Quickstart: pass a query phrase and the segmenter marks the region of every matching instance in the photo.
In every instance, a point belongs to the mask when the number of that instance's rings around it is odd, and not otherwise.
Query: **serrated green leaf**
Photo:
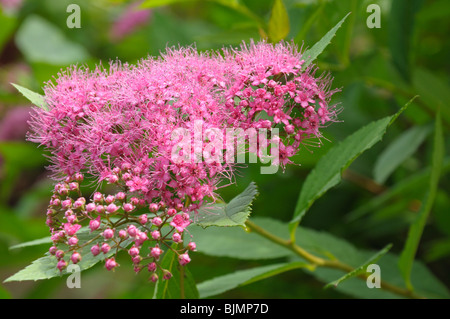
[[[289,17],[284,4],[282,0],[275,0],[272,11],[268,26],[268,31],[269,39],[273,42],[278,42],[283,39],[288,35],[290,30]]]
[[[408,289],[412,290],[413,286],[411,280],[411,276],[412,266],[417,250],[429,213],[433,205],[437,192],[439,179],[443,162],[445,151],[444,140],[440,112],[438,112],[436,119],[432,160],[431,165],[432,169],[429,182],[427,186],[426,193],[416,221],[410,226],[406,243],[399,260],[399,267]]]
[[[12,83],[11,83],[16,89],[34,105],[39,107],[45,110],[48,110],[44,100],[44,96],[41,95],[28,89],[16,84]]]
[[[325,286],[325,288],[336,287],[342,282],[353,277],[359,276],[361,274],[366,270],[369,265],[375,263],[390,250],[392,246],[392,244],[388,244],[388,245],[378,252],[364,263],[360,266],[356,268],[352,271],[348,273],[336,280],[329,283]]]
[[[429,167],[407,177],[396,184],[380,195],[375,197],[371,200],[367,201],[361,206],[350,212],[345,218],[347,222],[352,222],[366,215],[372,211],[379,209],[383,205],[397,196],[407,193],[412,190],[416,189],[422,185],[428,180],[431,173],[431,169],[432,168]],[[442,169],[442,175],[450,171],[450,158],[445,158]]]
[[[156,284],[153,299],[179,299],[183,297],[181,290],[180,277],[184,274],[183,284],[184,294],[184,298],[189,299],[199,299],[199,294],[194,279],[186,266],[182,266],[178,262],[177,254],[171,249],[177,249],[177,244],[173,244],[171,248],[166,251],[161,263],[161,267],[171,272],[172,278],[168,280],[161,279],[162,275],[159,278]],[[179,270],[183,267],[183,271]]]
[[[55,257],[47,254],[47,255],[36,260],[30,265],[13,275],[7,278],[4,282],[34,280],[51,279],[49,278],[59,277],[67,274],[67,270],[60,271],[56,268],[57,264],[57,261]],[[99,262],[115,254],[117,250],[113,249],[107,254],[100,254],[94,257],[90,252],[91,245],[88,245],[78,251],[81,255],[82,259],[78,264],[81,272],[92,267]],[[94,235],[93,235],[88,232],[79,232],[77,235],[80,245],[92,239]],[[121,247],[126,247],[130,245],[133,239],[128,239],[121,243]],[[65,259],[68,260],[70,256],[66,256]]]
[[[425,139],[430,131],[430,126],[417,126],[408,130],[402,134],[396,139],[381,153],[376,162],[374,168],[374,178],[377,183],[383,184],[396,168],[415,152]]]
[[[318,256],[325,258],[334,258],[354,268],[356,268],[363,264],[373,256],[376,252],[362,249],[358,249],[350,243],[329,233],[306,228],[304,227],[298,227],[296,234],[296,243],[307,251]],[[429,271],[427,267],[420,262],[414,260],[412,271],[412,281],[416,288],[416,293],[427,298],[449,298],[450,294],[447,288]],[[346,280],[338,285],[336,289],[348,295],[360,298],[382,299],[391,298],[404,298],[382,289],[369,289],[366,284],[366,281],[354,277]],[[380,266],[383,281],[390,283],[404,289],[405,285],[398,267],[398,256],[388,252],[376,263]],[[252,218],[253,222],[267,231],[283,239],[289,239],[288,224],[269,218]],[[346,274],[346,273],[340,270],[322,267],[317,267],[313,272],[303,269],[324,283],[328,283]],[[303,261],[303,259],[297,257],[293,260],[298,260]],[[280,249],[288,249],[280,246]]]
[[[211,279],[198,284],[198,289],[200,294],[200,298],[204,298],[220,294],[229,290],[271,277],[281,273],[295,269],[304,268],[314,269],[309,264],[301,262],[292,262],[290,263],[284,263],[252,268],[250,269],[237,271],[233,273]]]
[[[22,248],[39,245],[43,244],[47,244],[52,243],[51,237],[45,237],[43,238],[34,240],[19,244],[9,247],[10,250]]]
[[[293,236],[296,227],[306,212],[318,198],[341,181],[341,173],[346,168],[359,156],[365,151],[381,140],[387,129],[399,115],[415,98],[412,98],[400,111],[395,114],[373,122],[355,132],[340,143],[332,148],[327,154],[320,159],[316,166],[307,177],[302,187],[290,226],[290,231]]]
[[[216,226],[245,226],[245,222],[249,217],[251,210],[251,204],[258,193],[256,185],[253,181],[243,192],[234,198],[227,204],[215,204],[210,207],[206,207],[199,209],[198,213],[194,217],[197,224],[203,227]]]
[[[280,246],[261,237],[256,234],[246,232],[242,227],[208,227],[206,230],[199,226],[193,225],[188,228],[189,232],[195,239],[197,246],[197,251],[211,256],[235,258],[246,260],[271,259],[292,256],[292,252],[282,248]]]
[[[328,45],[331,41],[332,39],[335,35],[337,31],[341,26],[350,13],[348,13],[342,20],[338,22],[338,24],[334,27],[318,42],[310,49],[305,51],[303,55],[305,62],[302,66],[302,70],[305,70],[323,51]]]

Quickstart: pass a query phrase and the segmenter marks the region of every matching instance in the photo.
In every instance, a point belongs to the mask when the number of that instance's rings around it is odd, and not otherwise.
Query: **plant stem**
[[[338,269],[348,273],[354,270],[354,268],[337,260],[327,260],[309,253],[294,242],[279,237],[271,233],[247,219],[246,225],[249,229],[271,241],[292,251],[299,256],[316,266]],[[424,299],[424,297],[418,295],[412,291],[391,284],[381,280],[381,288],[385,290],[408,298],[419,299]],[[363,273],[357,277],[366,280],[368,275]]]

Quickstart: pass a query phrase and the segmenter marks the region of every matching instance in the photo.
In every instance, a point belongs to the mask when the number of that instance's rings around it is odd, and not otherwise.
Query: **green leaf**
[[[235,258],[246,260],[271,259],[292,256],[292,252],[283,248],[276,244],[263,238],[252,232],[248,233],[242,227],[210,227],[206,229],[195,225],[188,227],[189,232],[195,239],[197,247],[197,251],[211,256]]]
[[[358,276],[365,272],[368,266],[376,262],[390,250],[392,246],[392,244],[388,244],[388,245],[378,252],[359,267],[348,273],[336,280],[326,285],[325,288],[336,287],[342,282],[350,278]]]
[[[368,260],[373,257],[376,252],[362,249],[358,249],[350,243],[329,233],[306,228],[304,227],[298,227],[296,234],[296,244],[303,248],[307,251],[318,256],[329,259],[336,259],[354,268],[357,268]],[[427,298],[450,298],[449,290],[420,262],[414,261],[412,271],[412,280],[416,288],[416,293]],[[403,297],[381,289],[369,289],[366,284],[366,281],[359,278],[353,277],[346,280],[338,285],[336,289],[348,295],[360,298],[403,298]],[[390,283],[404,289],[405,285],[398,267],[398,256],[387,252],[377,263],[380,267],[383,281]],[[268,218],[253,218],[252,221],[259,226],[273,234],[284,239],[289,239],[288,226],[286,223]],[[340,270],[322,267],[318,267],[313,271],[303,269],[324,283],[328,283],[347,274]],[[305,261],[297,256],[294,260]],[[280,246],[280,249],[288,249]]]
[[[433,112],[437,112],[439,108],[444,122],[450,125],[450,88],[446,80],[441,79],[435,74],[424,68],[415,68],[413,75],[413,83],[414,89],[420,97]]]
[[[288,35],[290,30],[289,17],[284,4],[282,0],[275,0],[272,11],[268,26],[268,35],[271,42],[278,42],[284,39]]]
[[[348,13],[342,20],[338,22],[338,24],[334,27],[318,42],[310,49],[305,51],[303,55],[305,62],[302,66],[302,70],[305,70],[323,51],[328,45],[331,41],[332,39],[335,35],[337,31],[341,26],[350,13]]]
[[[203,227],[214,226],[245,226],[245,222],[248,218],[251,212],[251,204],[258,193],[256,185],[253,181],[243,192],[234,198],[227,204],[214,204],[213,206],[199,209],[198,214],[194,217],[198,225]]]
[[[429,213],[433,205],[437,192],[439,179],[443,162],[445,151],[444,140],[440,112],[438,112],[436,119],[436,124],[435,128],[433,152],[431,165],[432,169],[429,182],[427,186],[427,191],[417,218],[415,222],[410,227],[406,243],[401,255],[399,262],[399,267],[407,285],[408,289],[412,290],[413,286],[411,282],[411,274],[412,266],[417,250]]]
[[[430,126],[417,126],[408,130],[402,134],[396,139],[381,153],[376,162],[374,169],[374,178],[377,183],[383,184],[396,168],[415,152],[425,139],[430,131]]]
[[[211,279],[198,284],[198,289],[200,294],[200,298],[204,298],[220,294],[227,291],[261,280],[265,279],[290,270],[301,268],[307,268],[312,269],[311,265],[301,262],[292,262],[290,263],[286,263],[276,264],[237,271],[233,273]]]
[[[361,206],[350,212],[345,218],[346,222],[352,222],[366,215],[372,211],[379,209],[391,200],[398,196],[405,197],[402,195],[420,187],[428,180],[431,173],[431,169],[432,168],[428,167],[422,170],[403,179],[383,193],[366,202]],[[442,170],[442,174],[446,173],[450,171],[450,158],[446,158],[443,165]]]
[[[290,226],[292,235],[296,227],[306,212],[318,198],[341,181],[341,173],[346,168],[360,155],[365,151],[381,140],[388,127],[414,99],[413,97],[398,113],[373,122],[362,128],[331,149],[327,154],[320,159],[316,166],[307,177],[302,187]]]
[[[177,254],[171,249],[177,249],[177,244],[173,244],[171,248],[166,251],[161,263],[161,267],[171,272],[172,276],[171,280],[166,280],[162,279],[162,274],[159,278],[156,284],[153,299],[178,299],[182,298],[180,279],[184,273],[183,285],[184,287],[184,298],[191,299],[199,299],[199,294],[194,279],[186,266],[181,266],[178,261]],[[181,267],[183,268],[181,272]]]
[[[397,0],[392,2],[389,20],[389,28],[388,37],[389,45],[394,65],[398,70],[405,80],[409,80],[410,76],[410,49],[412,36],[414,28],[414,21],[416,12],[418,12],[422,2],[422,0]]]
[[[193,2],[193,0],[146,0],[139,6],[142,8],[152,8],[169,5],[176,4],[180,3]]]
[[[3,13],[0,9],[0,24],[3,28],[0,28],[0,52],[3,52],[3,48],[4,46],[10,38],[14,31],[16,27],[18,20],[16,17],[7,15]]]
[[[56,257],[47,254],[47,255],[32,262],[32,264],[6,279],[4,282],[34,280],[51,279],[49,278],[59,277],[68,274],[66,270],[60,271],[56,268],[57,262]],[[81,253],[82,259],[78,264],[81,272],[92,267],[99,262],[115,254],[117,250],[113,249],[107,254],[100,254],[94,257],[90,252],[91,245],[87,245],[77,252]],[[83,232],[80,231],[77,235],[80,245],[92,239],[94,236],[87,231]],[[121,245],[121,247],[126,247],[130,245],[132,241],[131,239],[126,239]],[[65,256],[66,262],[71,256]],[[100,238],[99,241],[103,241]]]
[[[16,34],[16,45],[24,55],[28,62],[46,62],[53,65],[65,65],[85,61],[89,58],[89,54],[83,46],[67,39],[63,32],[56,26],[50,23],[46,20],[36,15],[29,15],[22,23]]]
[[[41,95],[28,89],[13,83],[11,83],[16,89],[34,105],[39,107],[45,110],[48,110],[44,100],[44,96]]]
[[[47,244],[52,243],[51,237],[45,237],[43,238],[34,240],[19,244],[9,247],[10,250],[17,249],[21,248],[34,246],[43,244]]]

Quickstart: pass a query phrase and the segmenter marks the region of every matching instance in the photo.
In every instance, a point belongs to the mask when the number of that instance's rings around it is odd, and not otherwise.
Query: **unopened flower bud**
[[[150,262],[152,263],[149,263],[147,267],[149,272],[153,272],[157,270],[156,269],[157,267],[155,262]]]
[[[79,240],[78,239],[76,236],[72,236],[74,237],[69,238],[68,243],[71,246],[75,246],[77,245]]]
[[[179,262],[181,266],[184,266],[190,262],[191,260],[188,254],[186,253],[179,255],[178,258]]]
[[[152,224],[158,227],[162,224],[162,222],[161,218],[157,217],[156,217],[152,219]]]
[[[125,203],[124,205],[123,203],[123,208],[125,212],[129,212],[133,211],[135,207],[130,203]]]
[[[157,259],[159,258],[163,251],[158,247],[154,247],[152,248],[151,249],[151,256]]]
[[[100,252],[100,248],[98,244],[94,245],[93,245],[90,250],[92,251],[90,252],[94,255],[92,256],[97,256]]]
[[[196,243],[194,242],[190,242],[187,246],[188,249],[192,251],[195,251],[196,249]]]
[[[66,268],[67,266],[67,262],[64,260],[62,259],[58,261],[57,266],[57,267],[60,271],[60,272]]]
[[[157,212],[159,207],[158,208],[158,204],[154,203],[151,203],[149,206],[149,208],[150,212],[155,213]]]
[[[59,259],[63,258],[65,254],[63,250],[57,250],[55,254],[56,258]]]
[[[101,247],[101,251],[105,254],[107,254],[110,250],[111,248],[109,244],[105,243],[103,243]]]
[[[114,230],[109,228],[103,231],[103,237],[107,240],[111,239],[114,235]]]
[[[77,264],[80,260],[81,262],[82,257],[81,256],[78,252],[74,252],[71,257],[71,261],[75,264]]]
[[[139,222],[143,225],[144,225],[148,222],[148,218],[146,214],[143,214],[139,216]]]
[[[128,234],[132,237],[135,237],[136,236],[138,231],[136,227],[134,225],[130,225],[127,230]]]
[[[177,214],[177,210],[175,208],[171,208],[167,210],[167,215],[171,217]]]
[[[105,265],[106,269],[110,271],[119,266],[119,265],[115,260],[114,258],[110,258],[105,260]]]
[[[176,243],[180,243],[182,241],[182,237],[180,233],[174,233],[172,236],[172,240]]]
[[[157,240],[161,238],[161,235],[159,231],[155,230],[156,231],[151,232],[151,235],[154,240]]]

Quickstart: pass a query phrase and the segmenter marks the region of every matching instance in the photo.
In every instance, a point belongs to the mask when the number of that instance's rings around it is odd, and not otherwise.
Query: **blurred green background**
[[[399,253],[403,247],[410,223],[417,214],[424,191],[423,187],[430,161],[432,145],[432,125],[437,109],[441,109],[445,132],[446,149],[449,149],[450,106],[449,73],[450,2],[446,0],[322,0],[282,0],[289,16],[278,33],[305,48],[310,47],[348,13],[352,12],[317,62],[320,71],[331,71],[334,77],[333,87],[343,91],[334,95],[334,102],[344,107],[338,122],[323,130],[326,139],[322,148],[302,149],[296,159],[296,165],[274,175],[260,175],[257,165],[241,169],[236,185],[220,191],[224,199],[230,199],[243,190],[252,180],[258,184],[260,195],[253,205],[253,216],[266,216],[287,222],[291,218],[302,183],[319,158],[333,145],[369,122],[394,113],[416,94],[420,96],[389,129],[383,140],[355,161],[344,174],[344,181],[316,202],[302,222],[303,226],[326,231],[348,240],[359,248],[380,249],[390,242],[394,244],[392,252]],[[72,64],[92,66],[117,59],[133,63],[148,55],[158,55],[166,46],[195,44],[199,50],[219,49],[270,34],[269,26],[274,0],[145,1],[148,8],[141,8],[138,2],[113,0],[78,1],[74,0],[0,0],[0,282],[45,254],[48,244],[9,251],[11,245],[47,236],[49,231],[45,223],[45,212],[53,184],[45,170],[46,160],[41,149],[25,141],[30,104],[9,84],[15,83],[41,93],[41,87],[61,69]],[[150,298],[153,290],[145,274],[135,275],[125,253],[120,267],[112,274],[99,264],[82,274],[82,289],[69,289],[61,277],[45,281],[0,284],[0,298]],[[449,288],[450,282],[450,197],[449,161],[446,157],[435,204],[424,232],[417,256]],[[349,298],[337,290],[323,290],[323,283],[300,271],[292,271],[216,296],[230,298]],[[189,268],[197,282],[240,269],[263,265],[264,261],[244,261],[195,253]],[[81,28],[67,28],[68,4],[78,4],[81,9]],[[368,28],[366,21],[370,14],[366,11],[369,4],[378,4],[381,9],[381,28]],[[393,164],[392,172],[383,171],[383,165]],[[397,145],[393,152],[388,145]]]

